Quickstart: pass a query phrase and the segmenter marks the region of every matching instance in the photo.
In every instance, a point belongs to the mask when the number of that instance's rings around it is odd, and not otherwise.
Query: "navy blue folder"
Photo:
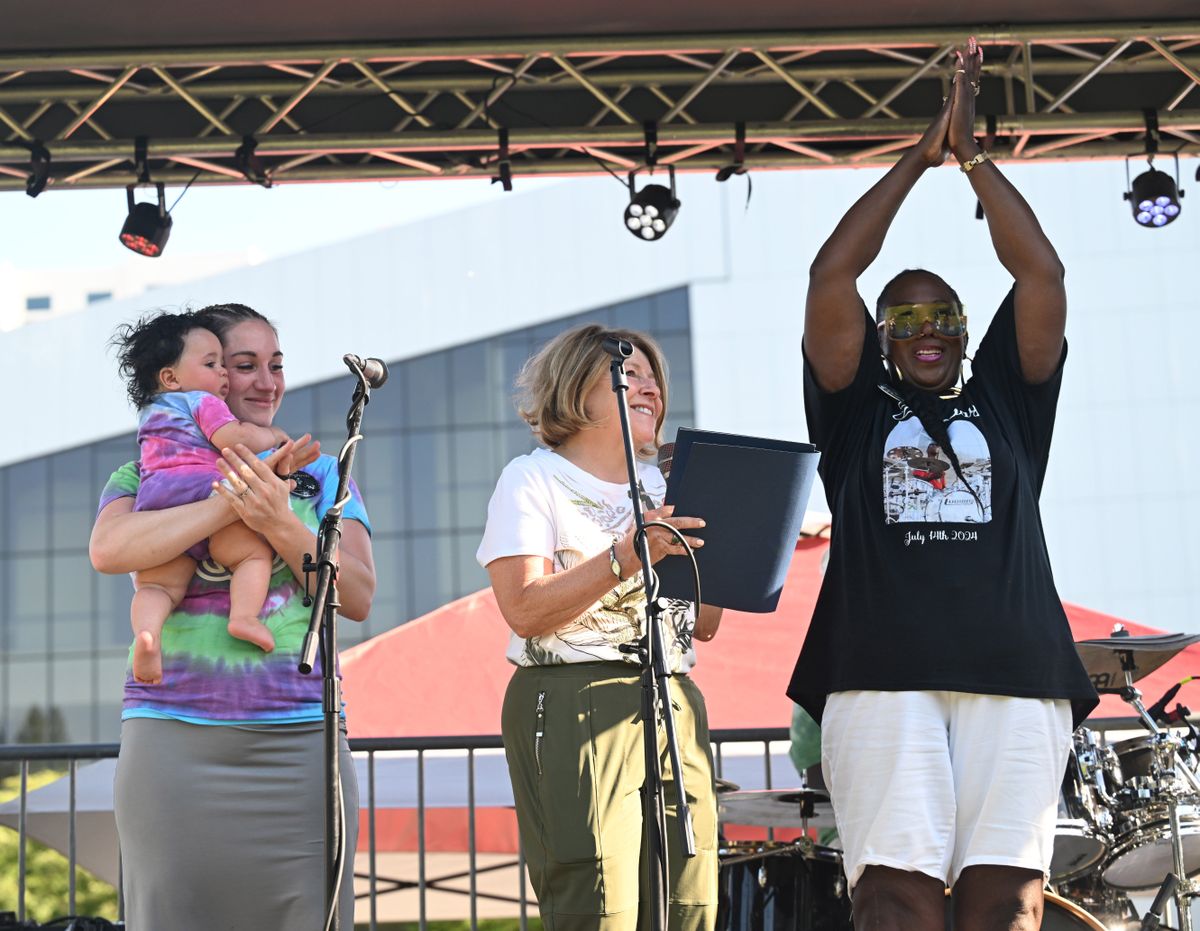
[[[668,483],[665,503],[675,504],[677,516],[702,516],[707,527],[686,533],[705,539],[705,545],[696,551],[704,603],[754,613],[771,613],[777,606],[804,517],[820,454],[811,444],[679,428]],[[655,566],[663,596],[691,600],[694,596],[693,574],[687,557],[674,556],[661,559]]]

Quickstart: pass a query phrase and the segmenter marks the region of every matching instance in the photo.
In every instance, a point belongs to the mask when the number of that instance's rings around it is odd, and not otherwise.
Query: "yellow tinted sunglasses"
[[[925,323],[930,323],[934,332],[947,337],[958,337],[965,333],[967,319],[960,306],[954,302],[939,301],[935,302],[898,304],[884,309],[884,320],[877,325],[879,329],[885,329],[890,339],[899,340],[908,340],[920,335]]]

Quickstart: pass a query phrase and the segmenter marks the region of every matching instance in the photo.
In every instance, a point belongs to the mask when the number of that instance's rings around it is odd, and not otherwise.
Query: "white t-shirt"
[[[483,567],[501,557],[522,555],[549,558],[556,574],[605,551],[633,525],[628,484],[602,481],[551,450],[539,449],[511,461],[503,470],[488,506],[488,520],[476,558]],[[640,571],[611,590],[575,620],[546,635],[525,639],[513,633],[506,656],[517,666],[533,666],[602,661],[638,662],[637,655],[620,652],[619,645],[640,640],[646,599]],[[693,648],[694,612],[690,602],[672,599],[662,617],[671,672],[688,672],[696,662]],[[638,462],[643,509],[660,507],[667,483],[656,466]]]

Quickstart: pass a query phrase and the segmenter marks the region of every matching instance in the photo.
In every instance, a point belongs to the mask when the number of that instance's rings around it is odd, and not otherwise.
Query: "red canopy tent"
[[[453,602],[425,616],[354,647],[341,655],[352,737],[498,734],[502,697],[513,668],[504,658],[509,632],[489,589]],[[779,606],[771,616],[727,611],[717,640],[697,645],[699,663],[693,676],[704,692],[712,728],[786,727],[793,707],[784,693],[819,590],[822,561],[828,546],[826,539],[806,537],[797,546]],[[462,850],[467,834],[465,810],[431,809],[427,810],[429,849]],[[1149,700],[1154,700],[1170,686],[1200,668],[1200,647],[1197,643],[1137,683]],[[1076,640],[1108,637],[1115,623],[1123,623],[1132,634],[1156,633],[1150,628],[1071,604],[1064,604]],[[515,850],[515,823],[508,809],[480,809],[477,826],[481,849]],[[381,815],[376,832],[386,849],[415,849],[416,825],[411,812],[394,811]],[[1092,718],[1129,718],[1130,710],[1115,696],[1105,695]]]
[[[504,658],[509,632],[490,589],[461,598],[418,619],[365,642],[341,654],[346,698],[353,736],[362,737],[498,734],[501,700],[513,667]],[[726,611],[718,639],[697,645],[699,662],[693,677],[704,691],[712,728],[787,726],[792,706],[784,691],[816,601],[827,540],[807,537],[798,544],[778,608],[771,616]],[[1065,602],[1064,606],[1076,641],[1107,637],[1115,623],[1124,624],[1132,634],[1157,633],[1154,629]],[[1200,647],[1197,643],[1137,683],[1150,700],[1158,697],[1168,686],[1200,668]],[[1116,696],[1106,695],[1093,718],[1129,717],[1129,709]]]

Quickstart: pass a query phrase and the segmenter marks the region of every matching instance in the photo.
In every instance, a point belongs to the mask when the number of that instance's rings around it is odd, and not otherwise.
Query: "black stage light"
[[[625,225],[634,236],[649,241],[655,241],[661,238],[671,226],[681,206],[681,202],[676,196],[674,167],[668,165],[670,188],[655,184],[648,184],[639,191],[635,189],[634,179],[637,171],[630,172],[628,179],[630,202],[624,212]]]
[[[165,189],[162,183],[157,184],[157,205],[150,202],[134,203],[134,185],[127,186],[128,214],[119,237],[122,244],[136,253],[150,257],[156,257],[162,254],[168,241],[173,221],[165,206]]]
[[[1174,221],[1181,212],[1180,200],[1184,193],[1178,186],[1178,165],[1176,156],[1176,175],[1174,179],[1169,175],[1154,168],[1151,160],[1149,169],[1128,183],[1128,159],[1126,164],[1128,189],[1123,197],[1130,203],[1135,221],[1141,226],[1153,228],[1164,226]]]

